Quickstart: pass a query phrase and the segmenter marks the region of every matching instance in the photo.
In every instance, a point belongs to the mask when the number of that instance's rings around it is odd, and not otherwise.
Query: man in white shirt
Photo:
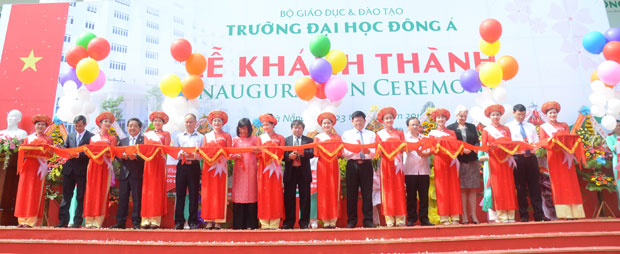
[[[529,195],[533,211],[533,216],[536,221],[550,220],[544,216],[542,208],[542,199],[540,190],[539,175],[539,168],[535,152],[535,150],[528,150],[514,155],[515,160],[517,165],[514,171],[514,177],[519,207],[521,222],[528,222],[529,220],[527,195]],[[522,141],[529,144],[535,144],[539,142],[539,138],[537,134],[536,127],[532,124],[524,121],[526,113],[525,105],[518,104],[513,107],[514,120],[505,125],[510,128],[512,141]]]
[[[175,224],[174,229],[183,229],[185,221],[184,212],[186,192],[189,193],[189,213],[188,224],[191,229],[197,229],[200,225],[198,218],[198,197],[200,189],[201,170],[198,156],[194,153],[188,153],[183,151],[179,153],[179,160],[177,165],[176,178],[176,193],[175,216],[174,215]],[[184,116],[185,126],[185,132],[177,134],[173,142],[174,146],[181,147],[202,147],[203,135],[199,133],[195,130],[196,126],[196,116],[190,113]]]
[[[372,159],[375,154],[374,149],[363,148],[358,154],[345,149],[342,154],[348,161],[346,167],[347,208],[348,221],[347,228],[354,228],[357,224],[357,209],[358,191],[361,187],[362,201],[363,227],[375,227],[372,216],[372,200],[373,172]],[[354,129],[345,131],[342,135],[343,142],[354,144],[370,144],[375,142],[376,135],[374,132],[364,129],[366,122],[364,113],[360,111],[356,111],[351,115]]]
[[[428,214],[428,191],[430,184],[430,168],[428,156],[430,155],[430,149],[422,151],[412,151],[405,153],[404,162],[404,168],[407,199],[407,214],[408,226],[414,226],[416,221],[420,218],[420,225],[425,226],[429,226],[434,225],[429,221]],[[406,122],[408,130],[404,135],[406,142],[417,142],[426,137],[420,133],[421,129],[420,121],[415,117],[409,117]],[[417,210],[417,196],[419,196],[419,214]]]

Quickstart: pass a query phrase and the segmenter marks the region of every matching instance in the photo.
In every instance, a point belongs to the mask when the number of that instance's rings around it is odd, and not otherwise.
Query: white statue
[[[18,128],[18,123],[21,121],[22,117],[22,113],[18,110],[14,109],[9,112],[7,118],[7,129],[3,130],[0,131],[0,137],[16,137],[20,139],[21,140],[25,139],[28,135],[26,131]]]

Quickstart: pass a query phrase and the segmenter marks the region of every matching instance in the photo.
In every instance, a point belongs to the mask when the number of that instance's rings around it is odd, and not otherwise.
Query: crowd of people
[[[551,148],[547,144],[576,142],[569,133],[568,124],[556,121],[561,105],[553,101],[543,104],[542,109],[549,119],[537,132],[535,126],[525,121],[526,108],[520,104],[513,107],[514,120],[504,125],[499,122],[505,107],[493,104],[483,111],[492,121],[480,134],[475,126],[467,121],[467,109],[461,105],[453,112],[457,119],[453,124],[446,126],[451,116],[450,111],[440,108],[434,110],[431,116],[438,126],[425,136],[419,119],[415,117],[406,118],[406,131],[393,128],[397,113],[393,107],[381,108],[376,118],[385,127],[376,133],[366,129],[366,115],[358,110],[351,114],[352,128],[339,135],[333,127],[337,122],[336,116],[327,111],[317,117],[321,131],[312,138],[304,135],[304,121],[296,120],[291,123],[291,135],[286,138],[273,130],[279,121],[271,114],[260,115],[264,134],[252,136],[252,123],[245,117],[238,122],[234,138],[221,128],[228,122],[227,113],[217,110],[209,113],[208,121],[214,130],[204,135],[197,131],[195,114],[184,115],[185,130],[174,137],[162,129],[169,119],[164,112],[153,112],[148,117],[154,128],[142,133],[143,123],[135,117],[127,121],[128,137],[119,140],[108,131],[115,120],[113,113],[103,112],[96,117],[98,133],[86,131],[86,118],[78,115],[74,120],[75,132],[68,135],[64,147],[73,148],[88,145],[90,150],[72,155],[63,168],[63,197],[59,212],[59,227],[74,227],[101,228],[106,211],[112,164],[109,147],[147,144],[152,150],[162,146],[215,148],[253,148],[241,153],[205,155],[204,150],[178,151],[176,171],[176,202],[174,212],[174,229],[221,228],[231,215],[227,213],[228,191],[228,160],[234,161],[232,180],[232,228],[237,229],[293,229],[297,223],[300,229],[310,228],[311,159],[316,157],[317,217],[325,228],[335,228],[340,213],[341,185],[338,158],[346,158],[347,229],[358,226],[358,199],[361,192],[362,227],[377,227],[373,220],[373,177],[375,170],[379,172],[381,210],[386,226],[432,226],[428,214],[431,165],[432,158],[437,209],[441,224],[478,224],[476,196],[479,191],[484,191],[482,209],[489,212],[490,220],[504,223],[515,222],[516,210],[522,223],[530,220],[528,197],[533,211],[532,217],[536,221],[550,220],[543,214],[536,149],[546,147],[556,217],[562,219],[584,218],[584,212],[576,172],[569,154],[557,147]],[[155,151],[141,151],[149,155],[126,153],[116,156],[121,165],[119,180],[119,205],[114,228],[126,228],[130,195],[133,202],[131,220],[133,228],[156,229],[161,227],[161,219],[166,213],[166,154]],[[43,131],[52,123],[48,116],[35,115],[32,120],[36,131],[24,140],[25,159],[17,166],[20,177],[15,213],[20,227],[34,227],[39,215],[46,170],[43,163],[47,155],[37,145],[52,144],[52,140]],[[76,185],[77,207],[71,224],[69,220],[69,209]],[[433,146],[413,149],[407,145],[433,139]],[[373,166],[372,158],[381,158],[376,170]],[[186,196],[189,202],[189,216],[185,218]],[[481,163],[485,165],[481,190]],[[296,210],[297,189],[299,198],[299,214]],[[356,149],[342,144],[358,144]],[[276,149],[290,145],[294,149]],[[370,148],[367,144],[382,144]]]

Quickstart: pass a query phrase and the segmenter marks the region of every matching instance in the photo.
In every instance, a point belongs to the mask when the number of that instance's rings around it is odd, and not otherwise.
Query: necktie
[[[77,137],[76,140],[78,147],[81,141],[82,137],[82,135],[81,134],[77,133]]]
[[[130,140],[130,146],[136,145],[135,144],[136,138],[135,137],[131,137]]]
[[[520,128],[520,132],[523,138],[524,142],[528,143],[527,135],[524,129],[522,121],[521,123],[519,123]],[[526,150],[525,153],[526,156],[530,156],[531,154],[530,150]]]
[[[363,137],[363,133],[360,129],[359,133],[360,137],[360,144],[364,144]],[[360,154],[360,159],[363,160],[365,159],[365,155],[360,151],[359,156]]]
[[[300,139],[299,141],[300,138],[299,137],[295,137],[294,146],[299,146],[300,144]]]

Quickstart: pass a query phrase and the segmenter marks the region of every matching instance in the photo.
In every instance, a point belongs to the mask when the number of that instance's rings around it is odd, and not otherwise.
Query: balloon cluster
[[[592,74],[590,79],[591,83],[592,92],[588,98],[592,104],[590,109],[593,116],[598,117],[603,117],[601,123],[607,130],[613,130],[616,125],[616,120],[620,114],[620,95],[614,89],[620,81],[620,28],[615,27],[607,30],[604,34],[597,31],[592,31],[586,34],[582,39],[582,43],[585,50],[593,54],[598,54],[602,53],[605,59]]]
[[[519,68],[518,63],[514,57],[510,56],[502,56],[495,62],[485,62],[477,66],[475,70],[471,69],[463,72],[460,77],[460,82],[464,90],[471,93],[477,93],[476,102],[478,105],[471,108],[470,113],[473,119],[486,125],[490,124],[490,120],[484,114],[484,109],[488,106],[494,104],[499,104],[505,101],[507,96],[507,92],[505,86],[505,81],[509,80],[515,77]],[[486,19],[480,25],[479,30],[481,38],[479,45],[480,51],[487,56],[492,57],[498,53],[500,48],[500,43],[499,39],[502,33],[502,27],[500,22],[494,19]],[[510,115],[508,112],[512,112],[510,104],[504,104],[505,112],[500,121],[505,123]]]
[[[63,88],[63,96],[58,99],[58,109],[55,115],[61,120],[67,122],[71,122],[76,115],[87,115],[94,112],[95,108],[95,104],[90,101],[90,93],[99,90],[105,85],[106,77],[104,73],[100,68],[97,61],[105,59],[110,54],[110,45],[107,40],[92,33],[86,32],[79,37],[75,45],[68,49],[66,53],[66,62],[72,67],[60,77],[60,83]]]
[[[346,95],[348,88],[345,80],[340,77],[331,76],[340,72],[347,66],[347,58],[343,51],[337,50],[330,50],[331,46],[330,40],[324,35],[317,35],[310,40],[309,48],[311,52],[316,58],[309,68],[310,77],[303,77],[297,80],[295,84],[295,90],[298,97],[305,101],[309,101],[316,97],[319,99],[327,99],[332,102],[338,102]]]
[[[75,82],[79,89],[83,84],[87,90],[92,92],[100,89],[105,85],[106,79],[104,72],[101,70],[97,61],[103,60],[110,54],[110,45],[108,41],[102,37],[98,37],[94,34],[90,32],[86,32],[79,37],[75,45],[70,48],[66,53],[66,61],[72,68],[61,76],[61,85],[64,85],[64,82],[71,80]]]
[[[184,124],[184,117],[188,112],[198,116],[199,101],[195,99],[200,96],[204,88],[204,83],[201,77],[206,69],[207,62],[205,57],[199,53],[192,53],[192,46],[186,39],[178,38],[170,45],[170,51],[173,58],[177,61],[184,62],[188,75],[182,80],[175,74],[168,74],[160,80],[160,90],[166,97],[162,105],[162,109],[169,117],[169,122],[164,126],[164,130],[169,131],[177,130],[181,131],[185,129]]]
[[[160,82],[160,88],[162,93],[168,98],[183,97],[189,100],[192,100],[200,96],[204,88],[204,84],[201,78],[202,73],[205,71],[207,63],[205,57],[199,53],[192,53],[192,47],[189,41],[179,38],[172,43],[170,48],[171,54],[176,61],[185,62],[186,71],[189,75],[182,80],[175,74],[167,74]]]
[[[74,81],[70,80],[64,83],[63,90],[63,96],[60,97],[58,101],[58,109],[56,113],[56,117],[61,120],[65,122],[72,122],[75,116],[80,115],[87,115],[93,113],[95,110],[95,105],[90,99],[90,92],[86,88],[82,87],[78,89],[78,85]]]

